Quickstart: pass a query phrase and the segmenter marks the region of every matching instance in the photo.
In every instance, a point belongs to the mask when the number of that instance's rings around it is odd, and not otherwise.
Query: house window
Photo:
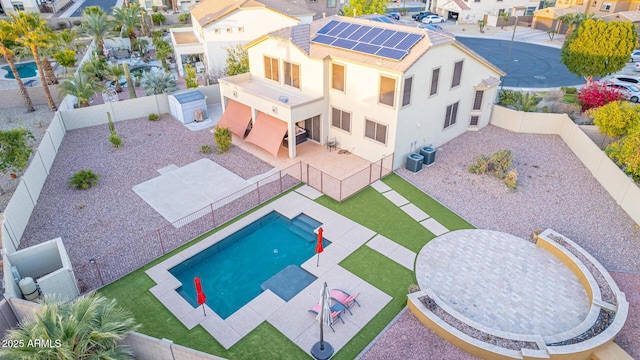
[[[374,140],[383,144],[386,144],[387,126],[367,119],[366,118],[365,137]]]
[[[484,91],[480,90],[479,90],[475,92],[475,96],[472,110],[481,110],[482,103]]]
[[[439,69],[434,69],[432,72],[431,86],[430,89],[430,96],[437,94],[438,88],[439,75],[440,69],[438,68]]]
[[[453,88],[459,86],[460,84],[463,62],[462,60],[455,63],[454,71],[453,76],[452,83],[451,87]]]
[[[329,8],[336,7],[336,0],[327,0],[327,7]]]
[[[412,82],[413,78],[411,77],[409,78],[405,78],[403,91],[403,95],[402,106],[405,106],[410,105],[411,99]]]
[[[279,81],[279,63],[278,59],[269,57],[268,56],[264,56],[265,78],[280,82]]]
[[[379,101],[380,103],[391,106],[394,106],[395,92],[396,80],[385,76],[381,76],[380,78]]]
[[[536,7],[527,7],[526,14],[524,15],[529,16],[534,15],[534,13],[536,9]]]
[[[479,0],[474,0],[474,2],[478,3],[481,1]]]
[[[477,126],[479,121],[479,116],[475,115],[470,117],[470,126]]]
[[[283,61],[284,69],[284,83],[291,86],[295,87],[299,89],[300,87],[300,66],[296,64],[288,63],[290,62]]]
[[[345,68],[343,65],[339,65],[334,63],[333,65],[332,63],[332,88],[337,90],[344,91],[345,89]]]
[[[445,119],[444,126],[445,129],[452,125],[456,123],[458,104],[459,102],[454,103],[454,104],[447,106]]]
[[[332,108],[332,126],[343,130],[349,132],[351,131],[351,114],[347,112],[334,108]]]
[[[317,0],[310,0],[310,3],[317,3]]]
[[[611,5],[613,4],[609,3],[603,3],[600,10],[603,11],[609,11],[611,9]]]
[[[153,5],[153,1],[145,1],[145,8],[147,9],[151,9]]]
[[[12,3],[12,4],[15,11],[24,11],[24,6],[22,2],[16,2]]]

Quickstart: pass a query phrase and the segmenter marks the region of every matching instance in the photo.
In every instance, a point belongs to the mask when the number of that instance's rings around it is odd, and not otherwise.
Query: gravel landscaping
[[[637,336],[640,330],[640,249],[640,231],[638,226],[616,203],[575,156],[559,136],[514,133],[494,126],[489,126],[478,132],[467,132],[439,148],[434,165],[414,174],[402,168],[396,172],[479,228],[502,231],[527,239],[537,230],[552,229],[575,241],[611,271],[617,272],[614,277],[630,303],[629,317],[615,341],[634,358],[640,358],[640,346]],[[424,327],[408,310],[386,331],[363,357],[363,359],[476,359],[468,354],[458,354],[459,350]],[[500,149],[512,149],[515,160],[513,164],[518,173],[518,188],[514,191],[507,189],[503,182],[490,175],[474,175],[467,169],[481,153],[488,155]]]

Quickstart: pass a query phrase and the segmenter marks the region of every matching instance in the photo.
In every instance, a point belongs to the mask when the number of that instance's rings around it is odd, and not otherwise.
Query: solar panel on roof
[[[408,36],[406,37],[396,45],[395,44],[394,48],[402,50],[407,50],[407,51],[415,45],[423,36],[424,35],[416,34],[408,34]]]
[[[405,32],[397,32],[393,35],[384,43],[381,45],[388,47],[393,47],[398,44],[409,34]]]
[[[349,36],[348,39],[353,40],[358,40],[363,36],[370,30],[373,28],[369,26],[361,26],[360,28],[355,31],[354,32],[354,33]]]
[[[336,38],[331,36],[323,35],[318,35],[311,41],[313,42],[330,45],[331,44],[336,40]]]
[[[408,54],[408,50],[416,44],[424,35],[386,29],[373,26],[363,26],[346,22],[333,20],[317,31],[317,35],[311,40],[314,43],[329,45],[334,47],[386,58],[394,60],[401,60]]]
[[[359,41],[362,42],[368,43],[381,33],[384,30],[382,29],[373,27],[370,31],[363,36]]]
[[[343,39],[339,39],[330,45],[337,47],[348,49],[352,49],[356,44],[357,46],[357,42],[351,40]]]
[[[327,33],[341,22],[334,20],[332,20],[324,26],[321,29],[317,31],[317,34],[325,34]]]
[[[377,45],[381,45],[387,40],[394,34],[396,33],[396,31],[390,30],[384,30],[384,31],[377,36],[377,37],[370,41],[371,44]]]
[[[396,60],[400,60],[405,56],[407,55],[407,52],[390,48],[382,48],[374,55],[378,56],[392,59]]]
[[[352,50],[368,54],[373,55],[382,48],[379,46],[363,43],[358,43]]]
[[[341,22],[327,33],[327,35],[336,36],[339,34],[349,26],[349,23]]]

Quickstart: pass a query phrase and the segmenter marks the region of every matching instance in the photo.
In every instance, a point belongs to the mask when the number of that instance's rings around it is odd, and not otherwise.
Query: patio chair
[[[361,306],[357,300],[359,293],[351,295],[343,290],[339,289],[332,289],[330,293],[332,299],[339,303],[341,305],[351,314],[350,308],[355,304],[357,304],[359,308]]]
[[[37,80],[31,79],[29,80],[28,80],[24,82],[23,83],[24,86],[27,86],[32,87],[33,85],[36,81]]]
[[[328,138],[327,142],[326,143],[327,147],[329,150],[330,152],[333,148],[335,150],[337,147],[337,141],[335,137],[331,138]]]
[[[340,315],[345,309],[345,308],[338,304],[340,306],[339,308],[335,305],[331,307],[331,320],[330,327],[333,332],[335,332],[335,331],[332,325],[336,323],[338,319],[344,324],[344,320],[343,320]],[[307,311],[317,315],[319,314],[321,309],[321,305],[319,303],[315,305],[310,309]]]

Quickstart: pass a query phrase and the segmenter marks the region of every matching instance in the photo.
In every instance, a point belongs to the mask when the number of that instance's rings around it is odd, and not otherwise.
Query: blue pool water
[[[22,79],[29,78],[37,76],[37,67],[35,61],[30,61],[32,62],[28,62],[15,64],[19,74]],[[7,79],[15,79],[15,78],[9,66],[10,65],[6,65],[1,67],[8,72],[4,77]]]
[[[317,235],[312,231],[322,224],[303,214],[290,221],[276,212],[272,212],[169,270],[183,285],[176,291],[194,307],[198,306],[193,277],[200,277],[204,292],[207,298],[206,304],[218,314],[221,318],[225,319],[261,293],[261,284],[289,265],[300,265],[314,255]],[[323,246],[327,246],[331,243],[324,239]]]

